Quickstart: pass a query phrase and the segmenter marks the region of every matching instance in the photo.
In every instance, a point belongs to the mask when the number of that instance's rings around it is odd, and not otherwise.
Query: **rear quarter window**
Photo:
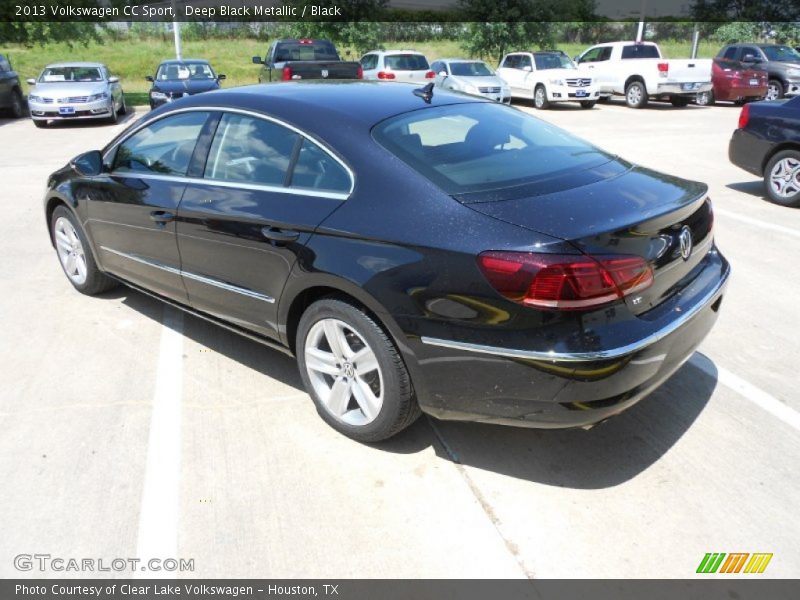
[[[632,45],[623,46],[621,58],[626,59],[656,58],[660,58],[658,50],[655,46],[641,44],[632,44]]]

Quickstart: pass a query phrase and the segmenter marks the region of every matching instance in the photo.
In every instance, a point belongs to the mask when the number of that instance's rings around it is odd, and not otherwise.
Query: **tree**
[[[286,32],[291,37],[303,37],[329,39],[338,45],[349,46],[362,53],[377,47],[381,39],[381,27],[378,22],[385,13],[388,0],[297,0],[287,3],[298,8],[298,14],[302,14],[303,5],[313,5],[327,7],[340,7],[342,17],[336,18],[332,17],[316,20],[306,19],[288,22]]]
[[[733,21],[748,22],[773,22],[777,23],[800,20],[800,4],[783,0],[694,0],[690,10],[694,21],[704,21],[727,22]]]

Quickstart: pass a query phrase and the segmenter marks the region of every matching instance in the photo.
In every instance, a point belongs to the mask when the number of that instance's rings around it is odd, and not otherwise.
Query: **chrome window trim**
[[[642,350],[654,344],[674,332],[685,324],[711,303],[724,287],[730,275],[729,267],[722,276],[717,285],[690,309],[670,323],[659,330],[640,340],[627,345],[607,350],[588,352],[558,352],[550,351],[546,352],[511,349],[428,337],[424,336],[420,338],[423,344],[447,348],[481,353],[511,358],[558,362],[580,362],[613,359],[624,357]]]
[[[100,246],[101,249],[124,258],[158,269],[232,292],[266,302],[271,304],[276,302],[273,297],[207,277],[172,267],[134,255],[126,253],[104,246]]]
[[[124,136],[114,142],[103,154],[103,161],[122,144],[141,130],[161,120],[174,115],[191,112],[213,112],[241,114],[265,120],[289,129],[318,146],[325,153],[345,169],[350,179],[350,189],[346,192],[334,192],[322,190],[311,190],[307,188],[297,188],[251,184],[249,189],[272,191],[280,191],[299,195],[328,197],[345,200],[352,194],[355,187],[355,175],[352,169],[340,158],[331,151],[321,140],[301,129],[277,118],[254,111],[244,109],[208,106],[198,106],[173,110],[156,118],[140,124],[125,132]],[[244,185],[231,182],[201,178],[183,177],[194,183],[212,182],[216,184],[232,184],[228,187],[245,187]],[[132,177],[141,177],[137,173]],[[122,176],[113,172],[112,175]],[[287,190],[297,190],[292,192]]]

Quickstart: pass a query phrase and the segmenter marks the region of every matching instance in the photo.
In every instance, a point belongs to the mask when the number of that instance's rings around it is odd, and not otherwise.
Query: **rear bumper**
[[[719,89],[715,88],[714,92],[716,99],[726,101],[734,101],[743,98],[763,98],[768,92],[767,86],[766,84],[762,86],[734,86],[724,89]]]
[[[573,351],[542,351],[499,346],[474,345],[460,341],[423,337],[414,345],[415,358],[423,380],[418,394],[422,410],[440,419],[477,421],[520,426],[547,428],[582,427],[607,419],[634,404],[661,384],[689,358],[706,336],[716,321],[730,271],[728,263],[716,250],[712,250],[705,268],[652,322],[640,317],[626,329],[635,330],[628,343],[599,347],[604,336],[601,330],[582,332],[589,348]]]
[[[701,92],[711,91],[713,87],[711,81],[705,82],[668,83],[659,83],[654,95],[659,96],[663,95],[678,96],[687,96],[692,97]]]
[[[763,177],[763,166],[765,159],[773,144],[753,134],[749,131],[745,129],[736,129],[733,134],[729,144],[728,154],[730,162],[746,171],[759,177]]]

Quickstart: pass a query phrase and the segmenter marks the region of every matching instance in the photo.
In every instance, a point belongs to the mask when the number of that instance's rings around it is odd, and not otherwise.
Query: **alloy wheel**
[[[310,329],[305,341],[304,356],[307,373],[316,393],[325,409],[337,420],[352,426],[364,426],[375,420],[382,408],[384,395],[384,385],[380,367],[375,353],[362,336],[353,327],[338,319],[328,318],[316,322]]]
[[[535,91],[534,98],[536,108],[540,108],[544,105],[545,101],[545,93],[543,87],[538,87]]]
[[[69,279],[76,285],[83,285],[87,278],[87,268],[85,252],[77,232],[71,222],[66,217],[59,217],[56,221],[54,227],[54,233],[57,251],[62,266]]]
[[[769,185],[777,196],[781,198],[789,198],[800,192],[800,160],[790,157],[786,157],[776,163],[770,172],[769,179]]]
[[[769,83],[767,93],[764,100],[775,100],[780,98],[780,91],[777,85],[773,83]]]
[[[627,94],[627,99],[629,104],[637,107],[640,103],[642,98],[642,92],[639,86],[633,85],[628,88]]]

